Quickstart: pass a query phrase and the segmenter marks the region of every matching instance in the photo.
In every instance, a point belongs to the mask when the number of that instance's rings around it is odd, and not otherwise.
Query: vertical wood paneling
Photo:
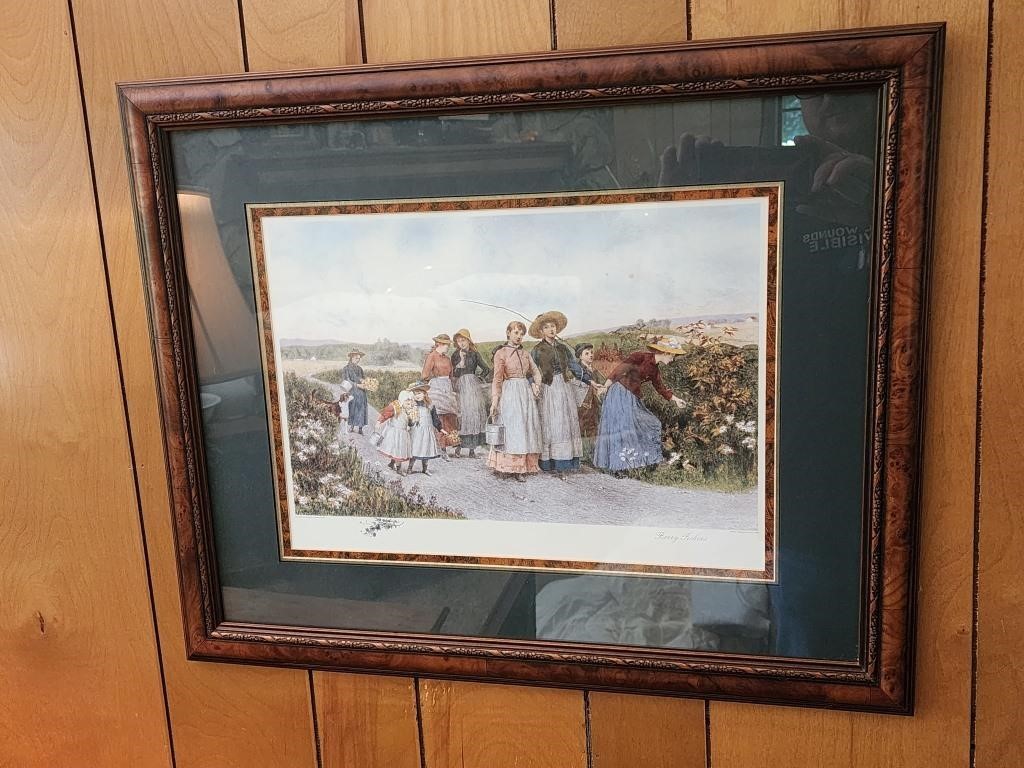
[[[705,705],[702,700],[647,697],[594,692],[589,694],[592,768],[631,768],[638,765],[647,768],[702,768],[706,767],[705,740]]]
[[[607,693],[593,693],[589,695],[592,768],[626,768],[637,765],[682,768],[705,765],[705,707],[701,700],[675,700]],[[681,0],[662,2],[647,0],[626,3],[615,0],[558,0],[554,6],[558,49],[563,49],[652,43],[686,39],[686,4]],[[617,167],[619,179],[632,179],[647,160],[652,146],[658,151],[675,143],[677,134],[666,133],[651,140],[650,131],[659,121],[647,121],[647,131],[631,136],[642,123],[634,118],[616,123]],[[697,105],[679,105],[680,116],[689,117],[702,109]]]
[[[357,0],[308,0],[298,3],[275,0],[242,0],[243,14],[249,66],[250,71],[264,71],[309,68],[321,68],[361,63],[362,57]]]
[[[7,3],[0,6],[0,266],[0,496],[4,500],[0,534],[0,765],[105,765],[169,766],[171,758],[146,574],[89,167],[79,86],[67,7],[61,0],[40,0],[29,5]]]
[[[925,408],[927,419],[924,441],[917,652],[917,710],[914,719],[716,703],[711,704],[712,764],[717,768],[738,768],[752,765],[869,766],[967,766],[969,749],[971,662],[972,549],[978,298],[983,123],[986,64],[986,14],[984,4],[944,0],[820,4],[811,0],[695,0],[693,10],[694,39],[792,31],[945,20],[950,24],[947,45],[934,256],[932,266]]]
[[[371,63],[465,57],[547,50],[551,48],[549,0],[363,0],[367,61]]]
[[[1024,140],[1020,131],[1020,106],[1024,101],[1024,54],[1019,43],[1024,29],[1024,4],[1011,0],[997,0],[994,4],[989,167],[986,226],[981,451],[976,738],[976,765],[980,768],[1024,765],[1024,744],[1021,699],[1024,694],[1024,668],[1019,647],[1024,631],[1024,583],[1021,579],[1024,544],[1024,402],[1021,395],[1020,372],[1024,358],[1024,315],[1020,314],[1024,297],[1024,272],[1021,268],[1021,247],[1024,231],[1020,215],[1021,187],[1024,176]]]
[[[420,684],[420,707],[427,768],[491,768],[509,766],[520,768],[586,768],[587,758],[584,709],[582,695],[574,691],[527,687],[424,680]]]
[[[467,683],[421,681],[420,712],[426,768],[514,765],[520,768],[531,766],[585,766],[586,752],[582,693]],[[543,50],[551,48],[549,0],[363,0],[366,54],[369,62],[440,58]]]
[[[139,256],[135,234],[114,83],[122,80],[242,70],[241,43],[236,0],[79,0],[74,6],[99,199],[124,376],[148,546],[174,743],[178,768],[213,765],[245,767],[267,765],[309,768],[315,764],[308,679],[302,671],[187,662],[185,655],[166,476]]]
[[[686,4],[684,0],[634,0],[627,2],[620,0],[558,0],[555,4],[557,44],[560,50],[605,46],[682,41],[686,39]]]
[[[414,682],[411,678],[331,673],[314,673],[314,679],[323,768],[420,768],[420,755]]]
[[[321,768],[419,768],[419,742],[414,682],[411,677],[403,678],[348,674],[315,673],[312,678],[320,743]],[[243,0],[250,69],[290,69],[302,67],[326,67],[348,63],[358,63],[362,57],[357,2],[309,4],[304,0]]]

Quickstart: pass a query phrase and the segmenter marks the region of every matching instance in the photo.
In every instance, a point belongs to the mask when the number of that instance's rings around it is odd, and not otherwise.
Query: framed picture
[[[463,61],[123,84],[119,86],[149,298],[189,653],[192,658],[588,687],[907,713],[912,711],[913,608],[924,318],[943,35],[942,24]]]

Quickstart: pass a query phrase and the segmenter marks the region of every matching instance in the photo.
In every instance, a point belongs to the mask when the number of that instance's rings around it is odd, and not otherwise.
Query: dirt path
[[[363,459],[389,481],[399,480],[406,491],[416,491],[437,504],[462,513],[469,519],[629,525],[748,530],[756,528],[757,500],[755,491],[731,493],[659,486],[628,478],[617,478],[589,468],[557,477],[546,473],[532,476],[524,483],[499,478],[486,467],[485,452],[478,450],[476,458],[433,459],[428,464],[429,475],[420,474],[418,461],[413,474],[403,477],[389,469],[369,440],[379,412],[369,406],[369,427],[364,429],[365,435],[339,430],[338,443],[354,447]],[[329,388],[337,396],[338,386],[309,376],[310,381]]]

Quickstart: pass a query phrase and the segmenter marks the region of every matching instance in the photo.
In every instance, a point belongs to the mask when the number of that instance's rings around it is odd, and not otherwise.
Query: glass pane
[[[669,101],[627,106],[178,131],[172,143],[195,332],[217,552],[226,616],[229,620],[513,638],[534,638],[834,659],[857,659],[865,472],[870,306],[873,271],[871,221],[878,145],[878,91],[846,91],[798,99],[795,95],[730,99]],[[272,451],[245,205],[257,203],[420,199],[711,185],[777,180],[785,183],[780,271],[777,437],[777,583],[578,574],[473,568],[283,561],[279,554]],[[339,381],[350,341],[370,345],[366,369],[383,370],[397,361],[424,354],[403,338],[383,339],[303,339],[307,351],[293,353],[319,377]],[[737,493],[686,478],[683,455],[666,448],[657,472],[669,473],[686,492]],[[432,463],[442,504],[444,479],[462,471],[457,460]],[[828,165],[828,182],[817,189],[813,177]],[[687,373],[667,367],[684,386]],[[794,147],[778,144],[805,132]],[[452,316],[449,333],[463,324]]]

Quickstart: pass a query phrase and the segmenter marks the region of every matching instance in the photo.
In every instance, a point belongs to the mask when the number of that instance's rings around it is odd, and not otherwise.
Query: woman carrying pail
[[[500,443],[492,446],[486,462],[499,476],[525,482],[525,475],[540,472],[539,461],[542,445],[542,434],[537,402],[540,392],[540,372],[532,358],[522,347],[522,340],[528,328],[521,321],[512,321],[506,328],[507,343],[495,351],[490,416],[492,421],[501,426],[503,430],[488,429],[489,432],[504,431]]]

